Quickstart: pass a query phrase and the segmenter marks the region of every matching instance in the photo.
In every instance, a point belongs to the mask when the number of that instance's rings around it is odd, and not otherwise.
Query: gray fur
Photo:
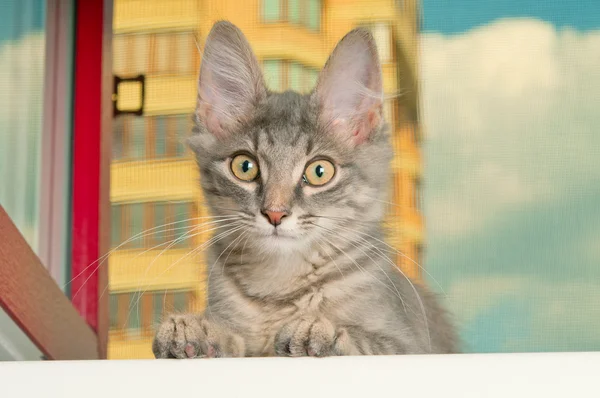
[[[201,185],[212,214],[216,216],[235,215],[239,221],[217,237],[206,255],[209,268],[207,310],[202,314],[172,315],[159,328],[153,346],[156,358],[174,358],[228,356],[304,356],[445,353],[457,352],[457,342],[453,328],[435,296],[424,287],[413,283],[403,275],[391,260],[389,247],[385,245],[382,224],[388,192],[392,153],[387,126],[382,118],[381,73],[374,41],[368,32],[358,29],[351,31],[337,46],[325,67],[314,91],[304,96],[294,92],[272,93],[266,89],[255,58],[242,33],[229,22],[219,22],[213,28],[207,41],[199,83],[197,125],[190,144],[196,154],[201,174]],[[331,183],[319,188],[307,186],[301,180],[305,165],[316,157],[326,157],[335,163],[336,173]],[[250,183],[237,180],[228,169],[231,157],[240,151],[250,154],[259,162],[260,178]],[[274,227],[260,214],[263,209],[288,212],[281,225]],[[219,69],[220,76],[204,72]]]

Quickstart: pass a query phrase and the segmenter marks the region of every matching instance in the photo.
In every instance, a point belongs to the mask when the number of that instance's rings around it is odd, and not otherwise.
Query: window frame
[[[40,187],[40,218],[38,255],[58,285],[69,295],[69,288],[67,283],[70,278],[69,256],[70,216],[70,204],[69,200],[71,151],[72,127],[72,81],[74,74],[74,62],[73,51],[75,22],[73,16],[73,8],[72,1],[48,1],[46,5],[46,33],[45,60],[43,129],[41,151],[42,151]]]
[[[98,357],[104,359],[107,355],[109,308],[108,295],[103,293],[108,283],[107,261],[96,261],[109,250],[111,238],[110,223],[111,210],[109,198],[110,178],[110,161],[112,153],[112,93],[113,89],[112,48],[113,0],[94,1],[76,0],[75,78],[74,83],[72,201],[72,235],[71,239],[72,275],[77,276],[72,281],[72,290],[80,293],[72,297],[72,304],[96,334]]]
[[[300,84],[301,88],[299,92],[304,94],[308,93],[313,89],[317,82],[319,73],[319,69],[308,65],[296,59],[288,58],[269,57],[261,60],[261,66],[268,88],[276,92],[283,92],[287,90],[295,90],[292,86],[292,69],[293,65],[297,65],[299,67],[300,75]],[[265,69],[265,62],[276,62],[279,69],[278,73],[279,77],[278,87],[276,88],[271,87],[269,81],[269,77]],[[311,73],[314,73],[314,81],[311,82]]]
[[[259,10],[259,19],[263,24],[267,25],[279,23],[286,23],[295,26],[299,26],[311,32],[319,32],[322,30],[323,16],[323,0],[298,0],[298,20],[293,22],[290,18],[289,7],[290,0],[277,0],[279,4],[279,14],[276,19],[268,20],[265,17],[265,4],[267,0],[261,0]],[[318,2],[318,19],[316,27],[311,27],[309,14],[311,1],[315,1]]]
[[[41,218],[40,240],[44,242],[39,256],[34,252],[3,208],[0,208],[0,280],[11,282],[0,290],[0,307],[32,343],[49,359],[106,359],[108,331],[108,296],[101,295],[107,283],[107,263],[92,267],[110,242],[109,174],[110,170],[112,123],[112,25],[113,1],[61,0],[47,0],[46,46],[50,56],[46,60],[45,69],[43,143],[47,145],[43,153],[43,198]],[[70,301],[59,285],[65,258],[70,259],[70,275],[76,275],[71,284],[71,292],[77,292]],[[66,240],[68,249],[61,253],[62,244],[61,239]],[[72,130],[72,146],[65,145],[68,137]],[[68,115],[68,104],[73,104],[72,115]],[[74,70],[72,83],[68,77],[70,70]],[[59,159],[56,154],[73,154]],[[71,203],[65,204],[65,195],[71,199]],[[73,69],[69,67],[72,55]],[[60,218],[69,214],[71,219]],[[55,230],[64,233],[54,235]]]

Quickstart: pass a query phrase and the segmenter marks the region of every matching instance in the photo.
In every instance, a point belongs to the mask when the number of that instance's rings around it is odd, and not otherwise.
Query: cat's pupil
[[[245,174],[246,173],[252,168],[252,163],[250,161],[246,160],[242,163],[242,170]]]
[[[320,165],[318,165],[315,170],[315,173],[319,178],[323,177],[324,173],[324,167]]]

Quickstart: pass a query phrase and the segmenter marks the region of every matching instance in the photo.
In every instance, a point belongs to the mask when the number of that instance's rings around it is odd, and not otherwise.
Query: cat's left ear
[[[383,121],[382,111],[383,97],[382,76],[376,44],[370,32],[362,28],[358,28],[349,32],[338,44],[332,53],[319,77],[318,83],[313,93],[313,99],[319,103],[320,109],[320,122],[324,128],[352,145],[358,145],[367,140]]]
[[[234,131],[244,121],[251,117],[253,110],[260,101],[265,98],[267,93],[261,69],[250,45],[241,31],[234,25],[226,21],[220,21],[215,24],[208,34],[201,65],[198,88],[198,95],[197,116],[207,129],[211,133],[218,137],[223,137]]]

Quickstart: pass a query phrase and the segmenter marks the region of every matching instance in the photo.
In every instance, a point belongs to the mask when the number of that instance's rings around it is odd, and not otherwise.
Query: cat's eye
[[[231,162],[230,167],[233,174],[239,179],[246,182],[250,182],[256,179],[258,175],[259,170],[257,162],[252,158],[247,155],[241,154],[234,157]]]
[[[329,182],[333,177],[335,173],[335,168],[333,164],[329,161],[322,159],[316,160],[310,163],[305,170],[304,176],[304,180],[310,185],[315,186],[322,186]]]

